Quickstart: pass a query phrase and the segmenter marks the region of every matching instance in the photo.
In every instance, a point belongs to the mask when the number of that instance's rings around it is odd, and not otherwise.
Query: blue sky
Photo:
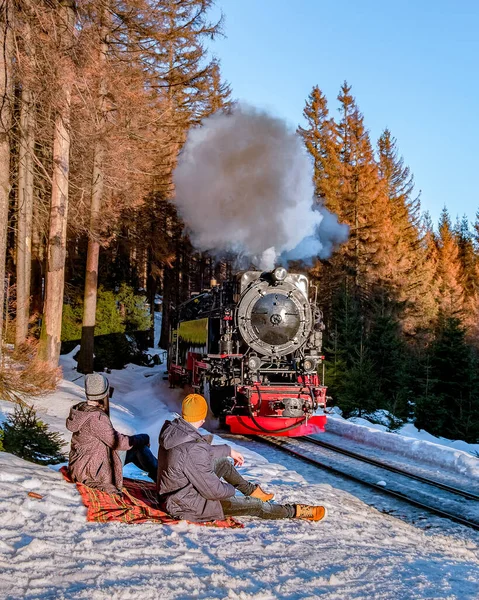
[[[285,119],[294,127],[301,122],[304,103],[313,86],[317,84],[327,96],[331,112],[336,115],[338,90],[345,79],[350,84],[374,144],[386,126],[397,139],[398,148],[415,177],[417,191],[421,191],[422,210],[428,210],[436,223],[443,206],[447,205],[453,221],[465,213],[472,222],[479,207],[479,164],[478,157],[479,123],[479,82],[478,78],[479,48],[479,0],[403,0],[396,2],[385,0],[217,0],[217,7],[224,12],[226,38],[214,42],[210,48],[221,61],[223,74],[232,87],[234,97],[264,108]]]

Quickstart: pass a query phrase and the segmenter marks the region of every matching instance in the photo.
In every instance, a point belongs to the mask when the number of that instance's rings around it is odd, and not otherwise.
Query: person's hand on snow
[[[235,467],[236,466],[242,466],[244,463],[244,458],[242,454],[238,452],[233,449],[231,449],[230,454],[231,458],[233,458]]]

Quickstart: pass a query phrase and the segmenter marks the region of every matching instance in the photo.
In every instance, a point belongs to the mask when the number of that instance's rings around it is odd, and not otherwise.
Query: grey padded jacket
[[[225,519],[220,500],[236,495],[235,488],[217,477],[213,469],[213,462],[217,459],[230,456],[231,448],[227,445],[211,445],[209,437],[201,436],[198,430],[180,417],[171,422],[166,421],[160,433],[159,439],[158,472],[157,486],[162,506],[173,517],[196,522]]]

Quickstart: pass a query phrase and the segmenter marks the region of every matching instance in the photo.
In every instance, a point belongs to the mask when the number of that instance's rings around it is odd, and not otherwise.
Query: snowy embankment
[[[462,447],[469,449],[469,452],[453,447],[458,442],[453,442],[439,438],[435,438],[426,432],[420,432],[411,424],[405,425],[398,433],[385,431],[386,427],[378,424],[372,424],[364,419],[355,418],[353,422],[337,417],[330,416],[328,420],[327,431],[343,438],[347,438],[368,446],[381,449],[395,455],[413,459],[417,462],[431,465],[435,467],[479,479],[479,459],[470,453],[479,450],[479,444],[468,444],[461,442]],[[423,439],[416,439],[420,436],[422,438],[427,437],[434,442]]]
[[[402,600],[430,598],[476,600],[479,587],[479,535],[440,519],[432,520],[425,529],[420,516],[416,525],[377,510],[357,496],[352,488],[346,491],[336,480],[311,467],[304,466],[270,450],[264,453],[257,444],[260,453],[244,448],[246,463],[241,472],[249,479],[261,482],[279,501],[324,503],[331,514],[326,522],[264,521],[243,517],[244,530],[223,530],[184,524],[165,526],[154,524],[86,523],[85,510],[74,485],[66,483],[56,469],[35,465],[5,453],[0,453],[0,597],[11,600],[48,598],[101,600],[219,598],[264,600],[278,598],[299,599],[320,597],[325,600],[380,598]],[[116,390],[111,405],[112,421],[121,432],[149,432],[155,453],[158,433],[164,420],[171,417],[182,396],[181,390],[170,390],[163,378],[163,366],[149,368],[131,366],[108,376]],[[65,379],[55,393],[34,401],[40,417],[69,439],[64,423],[70,407],[84,397],[71,355],[62,358]],[[133,466],[127,468],[130,476],[145,477]],[[1,401],[0,412],[10,411],[11,405]],[[28,491],[42,495],[42,500],[28,496]],[[407,509],[401,506],[397,512],[404,516]]]

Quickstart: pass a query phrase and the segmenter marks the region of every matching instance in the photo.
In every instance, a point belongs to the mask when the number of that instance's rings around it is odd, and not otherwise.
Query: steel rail
[[[416,507],[463,525],[479,531],[479,522],[469,520],[442,510],[422,503],[422,502],[415,500],[400,492],[385,488],[380,485],[366,481],[349,473],[346,473],[337,468],[330,465],[324,465],[319,461],[304,455],[290,447],[284,446],[280,440],[263,436],[255,436],[256,440],[262,441],[289,454],[302,461],[321,469],[326,470],[340,476],[362,484],[384,494],[395,497],[408,503]]]
[[[413,474],[378,460],[358,454],[358,453],[348,450],[308,436],[305,436],[300,439],[321,447],[328,449],[363,462],[367,463],[421,482],[444,490],[450,493],[456,494],[468,499],[479,501],[479,495],[474,493],[439,482],[420,475]]]

